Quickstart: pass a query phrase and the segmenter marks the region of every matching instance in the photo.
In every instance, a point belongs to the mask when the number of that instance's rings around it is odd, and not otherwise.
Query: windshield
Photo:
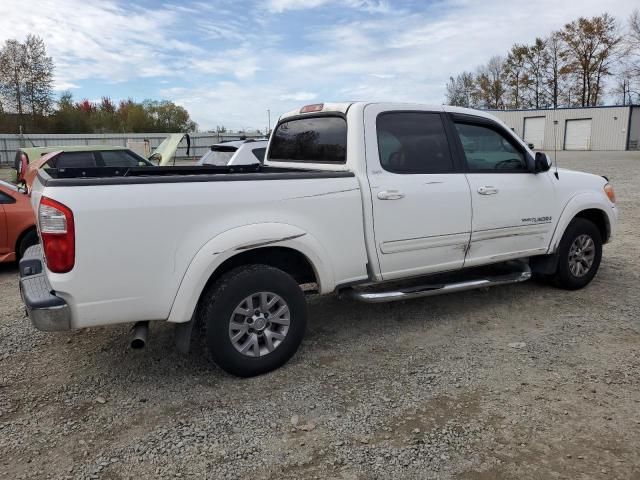
[[[198,163],[200,165],[211,165],[226,166],[233,156],[236,151],[225,151],[211,150],[202,157]]]

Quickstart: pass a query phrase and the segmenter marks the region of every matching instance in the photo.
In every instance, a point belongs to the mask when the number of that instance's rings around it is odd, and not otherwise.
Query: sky
[[[167,99],[185,107],[203,131],[223,125],[229,129],[265,129],[268,123],[267,110],[271,110],[271,126],[280,114],[310,103],[353,100],[398,101],[443,104],[447,78],[483,63],[494,54],[505,54],[513,43],[532,42],[536,36],[544,36],[579,16],[594,16],[607,11],[623,23],[637,4],[632,0],[509,0],[246,0],[175,1],[65,0],[0,0],[0,41],[11,38],[23,39],[29,32],[42,37],[55,64],[55,94],[70,90],[76,99],[98,100],[103,96],[119,99]]]

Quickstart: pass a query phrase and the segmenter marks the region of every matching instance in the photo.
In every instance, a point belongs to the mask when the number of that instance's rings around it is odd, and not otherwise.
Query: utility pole
[[[269,135],[271,129],[270,126],[270,109],[267,109],[268,117],[268,122],[267,135]]]

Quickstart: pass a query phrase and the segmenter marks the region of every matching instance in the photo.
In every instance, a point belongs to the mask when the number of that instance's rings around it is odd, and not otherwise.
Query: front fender
[[[555,253],[567,227],[571,221],[579,213],[585,210],[594,209],[599,210],[605,213],[608,222],[609,234],[609,241],[614,235],[618,215],[616,207],[611,203],[605,195],[595,191],[590,191],[577,194],[570,199],[567,203],[561,214],[550,243],[548,253]]]
[[[201,294],[211,276],[222,263],[234,256],[249,250],[269,246],[288,247],[301,253],[309,260],[315,272],[320,293],[325,293],[335,290],[335,279],[332,267],[327,260],[328,256],[317,239],[308,233],[296,226],[280,223],[262,223],[248,225],[227,230],[208,241],[195,255],[190,263],[180,284],[168,318],[169,322],[180,323],[189,321],[192,317]]]

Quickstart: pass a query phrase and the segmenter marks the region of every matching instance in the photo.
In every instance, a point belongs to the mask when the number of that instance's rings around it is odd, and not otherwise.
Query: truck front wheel
[[[562,238],[558,250],[558,267],[553,279],[554,283],[559,287],[571,290],[580,289],[589,284],[597,272],[600,264],[602,253],[602,240],[599,229],[589,220],[582,218],[576,218],[571,221]]]
[[[205,323],[207,345],[214,362],[228,373],[243,377],[255,376],[276,369],[288,361],[298,349],[306,330],[307,308],[303,291],[291,276],[279,269],[265,265],[250,265],[237,268],[223,275],[205,294],[200,306],[201,317]]]

